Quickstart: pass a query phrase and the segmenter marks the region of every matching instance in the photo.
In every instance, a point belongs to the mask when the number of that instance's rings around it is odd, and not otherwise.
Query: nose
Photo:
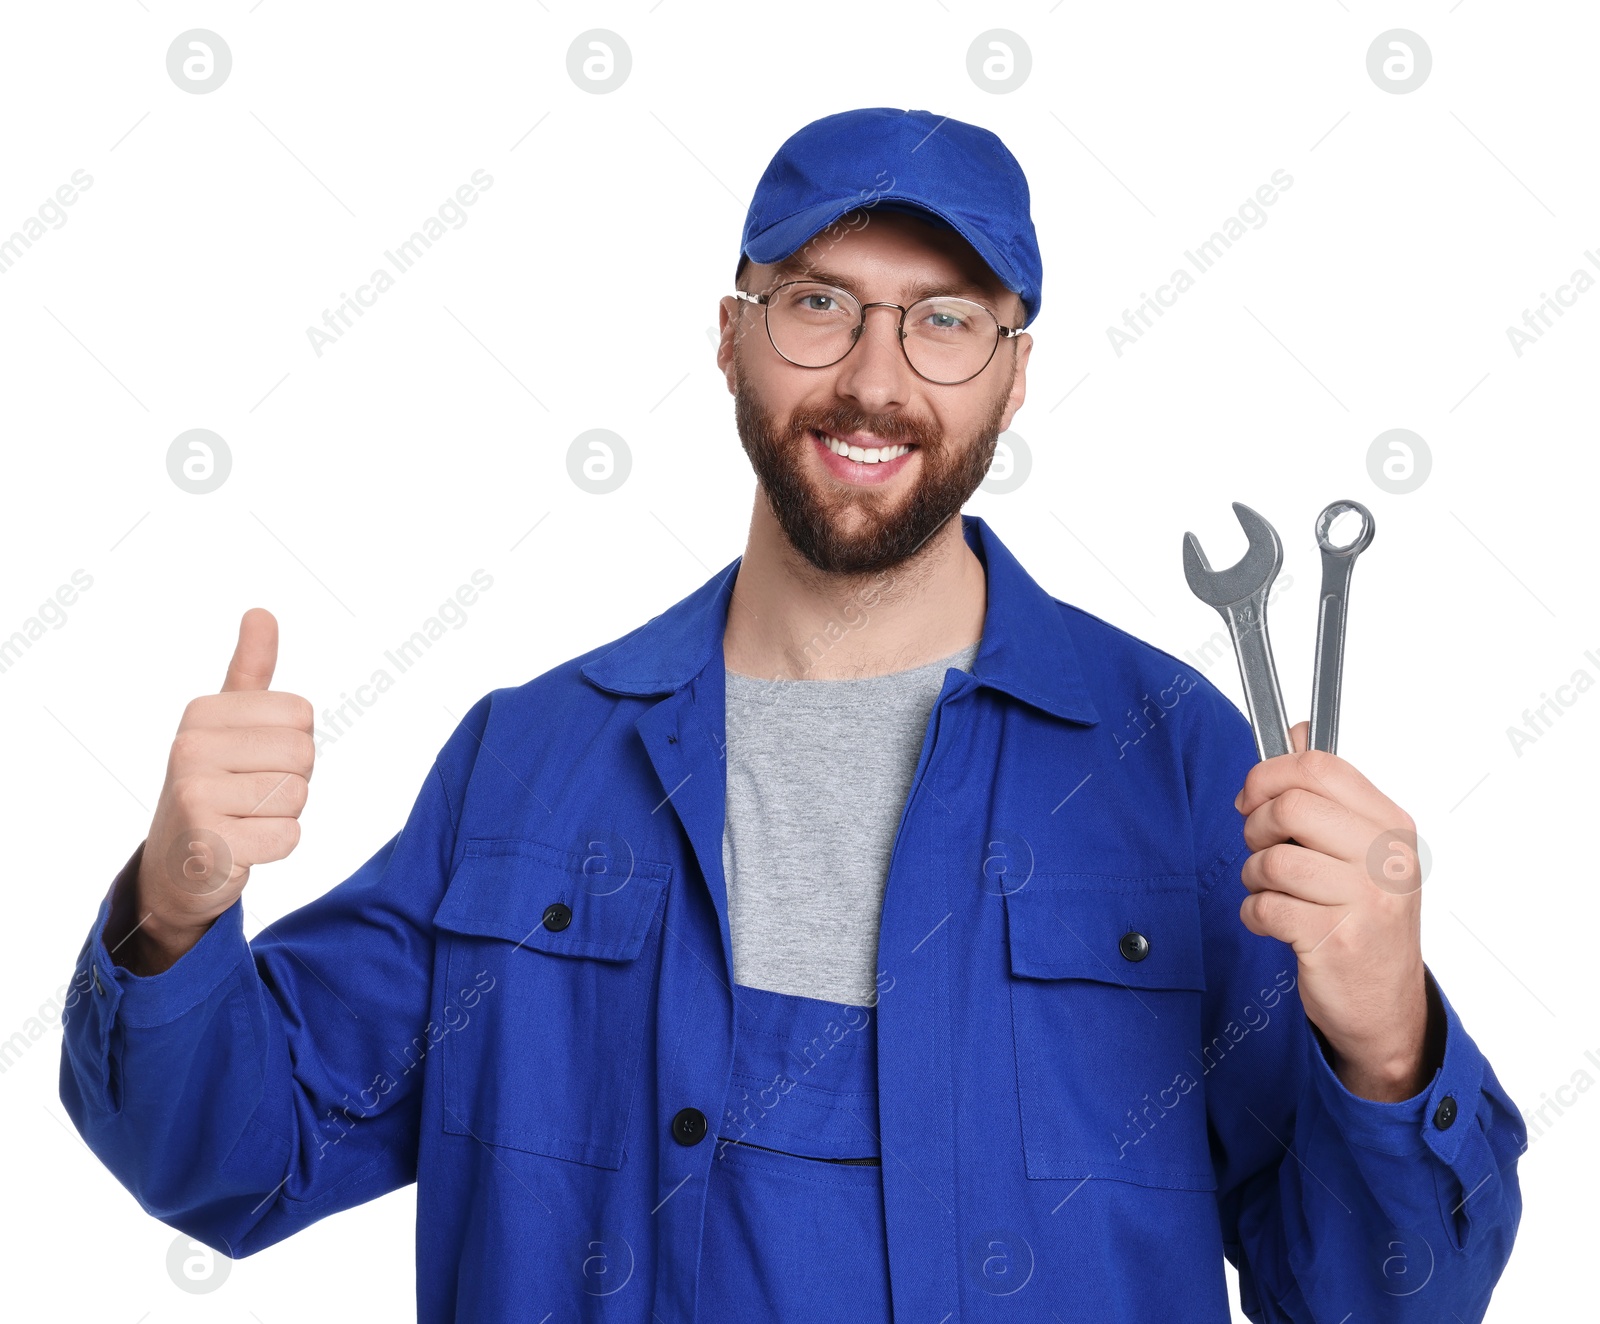
[[[899,336],[900,308],[891,304],[863,305],[864,322],[857,343],[840,363],[835,389],[837,393],[853,400],[866,414],[884,412],[904,404],[909,398],[915,376],[903,351]]]

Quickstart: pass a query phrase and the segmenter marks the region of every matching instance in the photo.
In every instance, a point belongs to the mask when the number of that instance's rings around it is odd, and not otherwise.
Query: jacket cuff
[[[91,1013],[106,1031],[116,1019],[126,1028],[149,1028],[167,1024],[206,1000],[241,962],[253,959],[242,929],[242,899],[238,899],[214,921],[197,943],[164,972],[143,977],[115,964],[105,942],[105,931],[118,886],[133,886],[143,851],[142,842],[120,871],[103,898],[80,961],[79,974],[86,972]]]
[[[1443,1058],[1432,1079],[1420,1092],[1405,1101],[1383,1102],[1356,1096],[1339,1080],[1314,1034],[1306,1035],[1312,1075],[1326,1109],[1349,1142],[1380,1153],[1401,1156],[1428,1149],[1447,1165],[1454,1166],[1479,1110],[1485,1060],[1425,964],[1425,976],[1442,1009],[1445,1021]]]

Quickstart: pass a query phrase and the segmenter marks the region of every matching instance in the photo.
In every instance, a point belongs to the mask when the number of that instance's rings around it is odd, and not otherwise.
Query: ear
[[[1023,331],[1015,340],[1016,369],[999,428],[1002,432],[1008,429],[1015,414],[1023,404],[1026,392],[1026,368],[1033,342],[1031,335]]]
[[[729,394],[735,394],[737,389],[737,376],[734,358],[736,338],[740,333],[741,311],[745,304],[733,296],[725,296],[719,302],[719,336],[715,355],[717,366],[723,371]]]

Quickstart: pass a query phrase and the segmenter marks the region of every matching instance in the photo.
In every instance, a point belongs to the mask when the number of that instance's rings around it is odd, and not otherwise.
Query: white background
[[[1427,959],[1513,1098],[1530,1113],[1600,1058],[1591,969],[1596,876],[1588,843],[1600,690],[1588,689],[1519,755],[1506,731],[1579,669],[1600,680],[1600,629],[1592,587],[1594,388],[1600,293],[1588,293],[1519,357],[1506,331],[1600,250],[1593,66],[1600,30],[1590,6],[1452,2],[1137,6],[940,2],[767,7],[693,4],[318,5],[117,3],[6,6],[0,53],[0,237],[20,227],[80,168],[94,183],[0,278],[4,517],[0,527],[0,638],[82,569],[93,585],[0,679],[1,789],[12,845],[0,1031],[28,1042],[0,1076],[12,1293],[33,1295],[32,1317],[166,1321],[406,1318],[413,1310],[413,1189],[336,1216],[233,1267],[219,1292],[189,1296],[167,1277],[173,1230],[147,1216],[79,1141],[58,1099],[60,1023],[30,1024],[66,981],[105,887],[147,828],[185,702],[219,687],[243,610],[266,605],[282,627],[277,687],[331,709],[479,568],[494,576],[468,617],[320,756],[298,851],[255,875],[245,896],[248,934],[344,878],[398,828],[438,748],[473,701],[625,632],[691,591],[742,551],[753,487],[708,333],[732,278],[746,201],[774,149],[808,119],[863,104],[926,109],[994,129],[1028,171],[1046,278],[1025,405],[1013,424],[1034,462],[1021,489],[971,501],[1048,590],[1178,654],[1198,648],[1221,624],[1185,587],[1178,549],[1191,528],[1220,564],[1243,550],[1228,502],[1247,501],[1284,533],[1286,585],[1274,605],[1275,648],[1293,716],[1309,707],[1317,510],[1337,496],[1366,502],[1379,529],[1354,578],[1340,751],[1413,814],[1432,853],[1423,935]],[[1546,1121],[1520,1165],[1525,1217],[1490,1320],[1592,1317],[1592,1205],[1600,1100],[1592,1090]],[[320,358],[306,332],[481,167],[495,180],[467,216]],[[1280,168],[1294,185],[1154,327],[1119,357],[1106,333]],[[594,496],[568,478],[567,447],[590,427],[620,433],[634,465],[621,489]],[[165,67],[174,37],[198,26],[226,39],[234,67],[214,93],[181,91]],[[1367,47],[1396,26],[1425,38],[1434,64],[1422,87],[1397,96],[1368,77]],[[167,475],[168,446],[192,427],[223,437],[233,471],[209,496],[186,493]],[[590,27],[621,35],[633,70],[613,93],[585,92],[567,73],[568,46]],[[1369,476],[1368,446],[1391,427],[1423,436],[1433,469],[1417,490],[1397,496]],[[990,27],[1010,30],[1032,51],[1029,78],[1001,95],[968,76],[968,46]],[[1238,677],[1227,653],[1208,673],[1238,701]]]

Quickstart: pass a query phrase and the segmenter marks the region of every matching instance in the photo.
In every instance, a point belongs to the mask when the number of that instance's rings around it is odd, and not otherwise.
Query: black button
[[[1136,931],[1129,931],[1123,935],[1119,942],[1119,949],[1124,958],[1130,961],[1142,961],[1148,955],[1150,948],[1149,940],[1144,935]]]
[[[1441,1130],[1448,1129],[1456,1118],[1458,1109],[1455,1101],[1452,1096],[1446,1095],[1441,1100],[1434,1114],[1433,1120],[1436,1127]]]
[[[707,1135],[708,1125],[705,1115],[695,1107],[686,1107],[677,1112],[672,1119],[671,1128],[674,1140],[685,1146],[694,1146]]]
[[[91,966],[93,977],[94,986],[97,994],[104,995],[105,991],[99,976],[97,967]]]
[[[570,924],[572,913],[567,905],[558,902],[550,904],[544,911],[542,921],[544,927],[554,933],[563,930]]]

